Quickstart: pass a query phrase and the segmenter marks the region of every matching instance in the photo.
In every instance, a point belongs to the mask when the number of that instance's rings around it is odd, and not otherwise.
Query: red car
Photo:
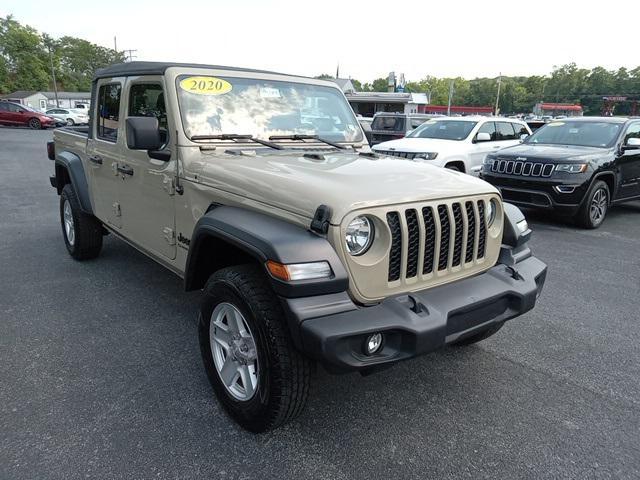
[[[11,102],[4,102],[0,101],[0,125],[24,126],[28,126],[33,129],[40,129],[55,126],[57,121],[53,118],[27,107]]]

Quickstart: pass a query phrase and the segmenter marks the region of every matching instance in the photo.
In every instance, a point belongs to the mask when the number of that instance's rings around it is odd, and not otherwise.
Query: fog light
[[[383,335],[380,333],[376,333],[367,337],[364,350],[366,355],[372,355],[376,353],[381,349],[383,341]]]

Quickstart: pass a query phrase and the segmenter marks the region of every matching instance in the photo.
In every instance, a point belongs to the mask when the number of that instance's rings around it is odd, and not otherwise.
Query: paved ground
[[[225,416],[214,399],[200,362],[194,318],[199,294],[185,294],[177,277],[109,235],[99,260],[78,264],[65,253],[58,220],[58,198],[47,182],[53,164],[45,157],[45,143],[52,133],[0,127],[0,479],[85,478],[292,478],[345,479],[436,478],[628,479],[640,478],[640,328],[638,311],[640,278],[640,204],[616,208],[599,231],[581,231],[540,215],[530,217],[535,232],[534,251],[551,266],[546,289],[537,308],[480,345],[461,350],[449,349],[408,362],[372,377],[317,375],[308,408],[298,420],[277,432],[256,436],[242,431]]]

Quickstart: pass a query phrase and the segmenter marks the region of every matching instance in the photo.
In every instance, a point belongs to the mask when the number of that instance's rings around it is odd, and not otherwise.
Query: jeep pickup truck
[[[247,69],[170,63],[131,62],[99,70],[93,82],[89,126],[58,129],[47,149],[56,171],[50,182],[60,197],[61,230],[68,253],[78,261],[97,257],[107,232],[125,241],[182,278],[186,290],[203,290],[198,325],[202,359],[214,392],[226,411],[245,428],[258,433],[278,426],[300,414],[308,394],[310,374],[318,362],[331,372],[371,372],[450,344],[467,345],[494,335],[506,321],[532,309],[545,281],[546,267],[527,247],[531,232],[518,208],[502,202],[499,192],[492,185],[473,177],[405,159],[387,157],[371,152],[354,114],[341,91],[332,82]]]

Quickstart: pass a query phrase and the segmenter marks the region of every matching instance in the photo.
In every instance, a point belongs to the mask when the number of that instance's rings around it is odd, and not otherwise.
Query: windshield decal
[[[231,84],[226,80],[214,77],[202,76],[192,76],[182,79],[179,83],[180,88],[185,91],[190,93],[202,95],[223,95],[229,93],[233,88]]]

